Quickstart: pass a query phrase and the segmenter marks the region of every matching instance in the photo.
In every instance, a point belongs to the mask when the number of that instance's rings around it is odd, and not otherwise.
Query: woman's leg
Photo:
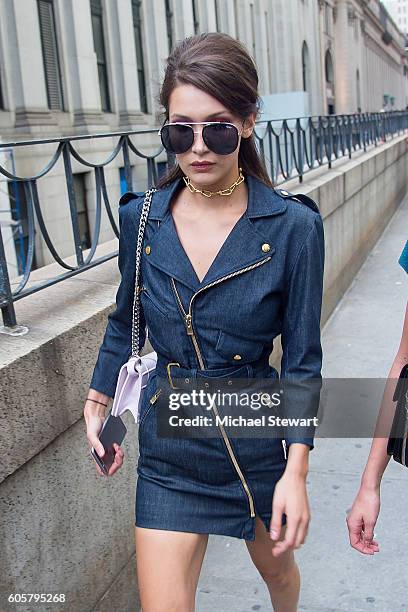
[[[195,595],[201,568],[208,542],[208,534],[200,534],[176,531],[143,528],[135,526],[135,538],[137,573],[142,612],[195,612]]]
[[[274,545],[274,541],[270,539],[269,534],[259,516],[256,516],[255,541],[244,540],[250,554],[252,561],[267,585],[273,606],[275,612],[296,612],[298,603],[300,587],[300,576],[298,567],[295,561],[293,550],[288,550],[277,557],[274,557],[271,552]],[[286,525],[282,525],[280,540],[284,539]]]

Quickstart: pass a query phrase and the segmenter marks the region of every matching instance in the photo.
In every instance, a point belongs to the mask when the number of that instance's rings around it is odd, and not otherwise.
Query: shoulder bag
[[[400,373],[392,400],[397,402],[390,435],[387,446],[387,454],[392,456],[394,460],[408,468],[408,446],[407,442],[408,432],[408,364],[405,364]]]
[[[152,196],[156,188],[146,190],[139,225],[136,250],[136,265],[132,325],[132,353],[129,359],[120,369],[111,411],[111,415],[118,417],[128,410],[132,413],[135,423],[139,422],[140,411],[143,395],[143,391],[147,384],[151,372],[155,369],[157,361],[157,354],[154,350],[140,357],[139,353],[140,297],[139,284],[141,257],[143,242],[144,232],[149,212]]]

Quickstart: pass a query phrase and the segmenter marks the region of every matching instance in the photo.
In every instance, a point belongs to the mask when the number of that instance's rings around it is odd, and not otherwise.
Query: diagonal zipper
[[[271,255],[261,260],[244,268],[224,276],[206,285],[193,294],[190,300],[189,305],[188,312],[185,311],[175,284],[174,278],[172,276],[171,281],[178,305],[184,318],[187,333],[190,337],[194,346],[199,364],[201,369],[205,369],[204,361],[194,332],[192,314],[192,306],[194,298],[203,291],[223,281],[242,273],[257,267],[265,263],[271,259]],[[251,518],[255,517],[255,509],[253,497],[235,455],[230,441],[222,423],[220,423],[219,427],[231,459],[240,479],[248,498]],[[218,408],[213,404],[212,408],[215,415],[219,416]]]

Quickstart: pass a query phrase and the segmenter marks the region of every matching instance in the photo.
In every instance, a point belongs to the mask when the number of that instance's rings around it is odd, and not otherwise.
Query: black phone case
[[[110,411],[104,422],[100,433],[98,437],[106,452],[102,460],[94,448],[93,453],[92,453],[103,471],[107,473],[114,460],[115,452],[113,445],[114,441],[119,445],[121,444],[126,434],[127,430],[120,416],[113,416]]]

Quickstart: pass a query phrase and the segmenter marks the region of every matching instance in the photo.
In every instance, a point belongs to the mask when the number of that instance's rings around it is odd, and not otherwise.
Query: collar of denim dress
[[[159,221],[152,234],[152,228],[146,230],[149,251],[143,254],[147,262],[187,286],[194,292],[220,280],[262,266],[274,261],[276,250],[277,232],[287,234],[285,219],[280,218],[296,201],[318,213],[318,207],[312,199],[303,194],[293,194],[283,189],[271,188],[255,177],[247,175],[248,199],[247,209],[238,220],[221,247],[204,278],[200,281],[179,239],[169,205],[173,196],[184,184],[182,177],[153,193],[149,213],[149,220]],[[127,192],[120,198],[119,205],[130,204],[129,215],[133,215],[143,200],[144,192]],[[273,232],[267,219],[276,220],[278,224]],[[132,200],[136,206],[131,205]]]
[[[277,215],[284,213],[288,205],[283,196],[273,189],[264,184],[263,182],[252,176],[246,174],[245,178],[248,190],[248,203],[246,213],[248,217],[252,218]],[[167,213],[172,196],[184,185],[183,179],[179,178],[155,192],[152,199],[149,214],[149,219],[158,220],[162,220]],[[128,192],[123,195],[120,201],[120,205],[124,204],[128,201],[136,196],[143,195],[143,192]]]

